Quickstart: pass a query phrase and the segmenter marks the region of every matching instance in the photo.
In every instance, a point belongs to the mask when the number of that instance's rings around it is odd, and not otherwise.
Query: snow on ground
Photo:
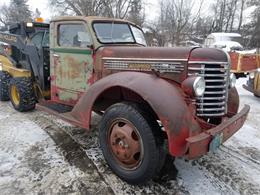
[[[97,136],[97,128],[100,118],[97,116],[94,117],[92,132],[88,133],[81,129],[73,126],[55,117],[39,111],[27,113],[19,113],[13,110],[9,102],[0,102],[0,188],[1,194],[36,194],[40,193],[49,194],[65,194],[69,193],[80,194],[182,194],[260,194],[260,129],[259,125],[260,109],[260,98],[257,98],[242,88],[242,84],[247,80],[239,79],[237,85],[241,100],[241,109],[244,104],[249,104],[251,108],[246,124],[215,153],[207,155],[197,160],[189,161],[179,158],[170,167],[163,179],[158,179],[149,182],[144,186],[135,186],[129,185],[121,180],[110,170],[105,161],[99,148]]]
[[[84,194],[89,193],[91,194],[104,191],[109,194],[111,190],[103,181],[97,171],[93,169],[90,162],[88,164],[90,171],[82,171],[65,160],[62,152],[50,136],[38,125],[30,120],[28,115],[35,115],[35,112],[24,114],[14,111],[9,103],[0,103],[0,190],[1,194],[56,194],[58,193],[63,194],[76,192]]]

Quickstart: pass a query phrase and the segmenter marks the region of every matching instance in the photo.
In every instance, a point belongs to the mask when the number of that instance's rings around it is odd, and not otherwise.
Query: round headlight
[[[230,76],[230,86],[231,88],[235,87],[236,83],[236,77],[234,73],[231,73]]]
[[[206,86],[205,84],[205,80],[201,77],[197,77],[194,82],[193,86],[193,90],[194,90],[196,96],[202,96],[204,94]]]
[[[250,72],[249,74],[249,78],[252,79],[254,79],[255,75],[255,73],[254,72]]]

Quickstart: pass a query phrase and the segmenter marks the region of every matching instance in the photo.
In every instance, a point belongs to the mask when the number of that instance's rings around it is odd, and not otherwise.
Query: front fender
[[[181,156],[185,154],[187,148],[185,139],[191,135],[191,131],[200,130],[198,123],[193,118],[191,113],[180,92],[180,88],[161,78],[155,75],[137,72],[120,72],[108,76],[94,83],[82,97],[72,110],[72,114],[77,120],[82,122],[85,128],[89,129],[91,117],[92,108],[96,100],[103,92],[112,87],[123,87],[133,91],[139,95],[150,105],[161,121],[168,136],[169,150],[172,155],[177,156]]]

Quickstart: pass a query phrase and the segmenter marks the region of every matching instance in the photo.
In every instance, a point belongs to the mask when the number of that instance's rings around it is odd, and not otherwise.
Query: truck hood
[[[227,56],[223,51],[216,49],[205,48],[191,47],[177,47],[173,48],[157,47],[130,47],[113,46],[109,47],[104,47],[99,49],[96,54],[96,62],[95,71],[100,73],[103,77],[110,74],[122,71],[136,71],[150,73],[156,71],[158,76],[180,83],[187,78],[187,69],[188,61],[227,61]]]

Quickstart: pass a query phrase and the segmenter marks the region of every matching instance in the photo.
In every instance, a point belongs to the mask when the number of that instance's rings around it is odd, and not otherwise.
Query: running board
[[[86,129],[81,121],[79,121],[73,117],[71,111],[73,107],[70,108],[69,106],[63,105],[60,104],[59,106],[55,103],[48,101],[41,101],[40,103],[36,104],[36,109],[43,111],[55,116],[76,126],[78,126],[82,128]]]

